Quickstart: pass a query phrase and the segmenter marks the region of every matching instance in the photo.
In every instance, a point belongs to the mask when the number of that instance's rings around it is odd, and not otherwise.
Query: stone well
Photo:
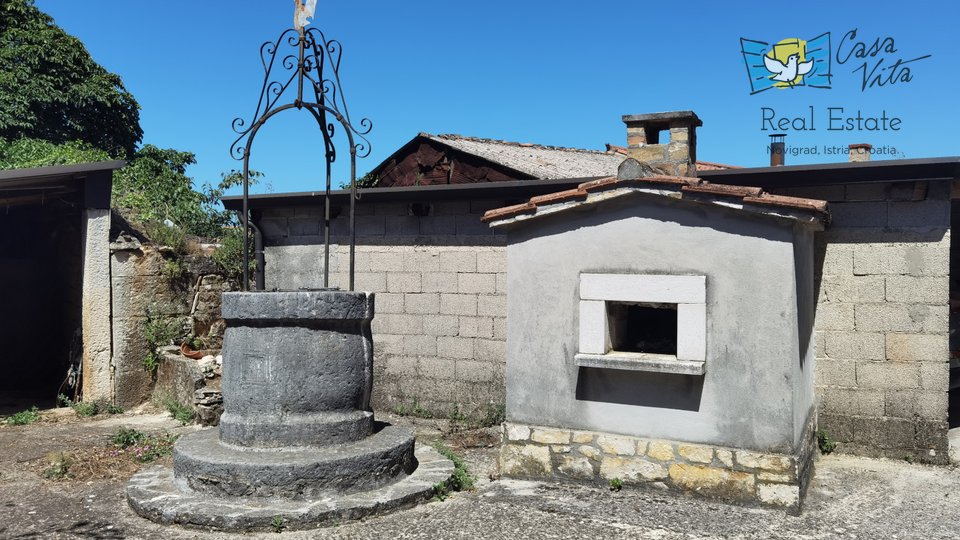
[[[238,530],[265,529],[279,515],[287,527],[310,527],[329,520],[353,519],[413,504],[433,496],[435,484],[449,479],[454,465],[428,447],[416,447],[413,434],[408,429],[375,422],[370,406],[373,348],[370,326],[374,313],[373,293],[325,291],[224,293],[222,310],[227,327],[224,337],[223,394],[224,410],[219,427],[186,435],[174,445],[173,470],[158,466],[132,477],[127,491],[129,504],[140,515],[157,522]]]

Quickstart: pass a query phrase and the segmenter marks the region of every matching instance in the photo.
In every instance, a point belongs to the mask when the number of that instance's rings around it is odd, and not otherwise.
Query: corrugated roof
[[[688,177],[662,176],[650,176],[632,179],[605,178],[582,183],[577,188],[530,198],[527,202],[488,211],[482,216],[482,221],[498,226],[571,209],[582,205],[595,204],[601,201],[635,192],[704,204],[716,205],[743,211],[795,220],[819,227],[829,222],[829,210],[827,201],[776,195],[764,192],[761,188],[716,184]]]

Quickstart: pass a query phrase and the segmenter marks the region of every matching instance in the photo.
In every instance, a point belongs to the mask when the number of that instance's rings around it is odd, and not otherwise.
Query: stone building
[[[627,116],[628,147],[609,145],[606,151],[587,151],[464,137],[420,134],[371,172],[380,187],[365,189],[357,206],[357,287],[377,293],[375,407],[418,406],[434,412],[471,411],[503,403],[507,273],[503,235],[479,222],[483,212],[614,175],[628,154],[654,162],[660,173],[665,167],[715,183],[761,187],[771,193],[830,201],[833,223],[815,235],[816,349],[816,388],[820,426],[848,451],[941,463],[946,462],[950,376],[949,307],[951,269],[952,182],[960,177],[960,158],[867,161],[740,169],[696,160],[696,114],[685,112],[673,116],[660,114]],[[323,197],[310,193],[252,196],[253,218],[263,232],[266,255],[266,288],[316,287],[322,282]],[[345,286],[348,223],[343,209],[349,201],[347,192],[333,192],[331,284]],[[239,198],[227,199],[227,208],[239,209]],[[661,144],[660,133],[670,130],[670,140]]]

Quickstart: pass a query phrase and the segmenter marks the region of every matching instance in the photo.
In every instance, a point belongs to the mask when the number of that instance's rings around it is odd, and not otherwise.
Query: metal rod
[[[350,237],[349,260],[349,291],[354,291],[355,287],[355,249],[356,237],[355,220],[356,183],[356,148],[352,143],[350,148],[351,158],[351,188],[350,211]]]

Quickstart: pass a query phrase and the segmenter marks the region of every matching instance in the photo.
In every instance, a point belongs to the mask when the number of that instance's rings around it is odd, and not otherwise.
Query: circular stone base
[[[161,524],[209,528],[230,531],[273,530],[272,524],[277,517],[281,518],[285,527],[291,530],[313,528],[332,522],[357,519],[415,505],[434,496],[434,487],[440,482],[449,480],[454,470],[453,463],[436,452],[433,448],[417,445],[415,455],[418,465],[414,472],[392,484],[368,491],[347,495],[305,499],[215,497],[208,494],[181,491],[177,488],[172,470],[160,465],[133,475],[127,486],[127,500],[132,509],[141,516]]]
[[[215,428],[184,435],[175,445],[173,458],[176,480],[184,489],[218,496],[239,497],[280,497],[288,499],[324,497],[371,490],[393,482],[414,470],[417,466],[414,457],[414,434],[405,428],[391,425],[381,425],[379,430],[364,440],[331,446],[276,449],[255,449],[232,446],[222,443]]]

